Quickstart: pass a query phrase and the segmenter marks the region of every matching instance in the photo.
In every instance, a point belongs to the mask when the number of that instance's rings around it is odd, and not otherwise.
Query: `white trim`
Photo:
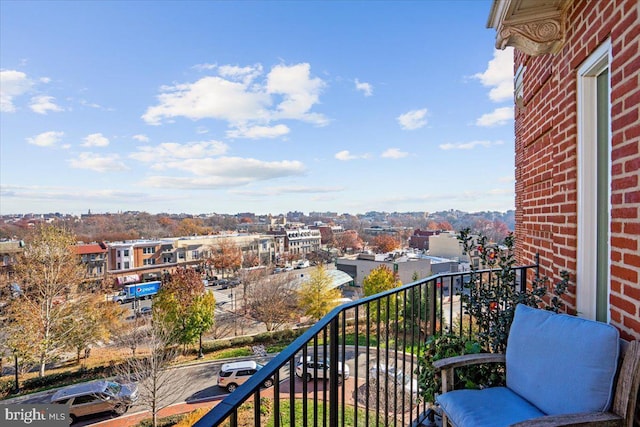
[[[611,60],[611,43],[608,39],[592,53],[579,68],[577,74],[577,120],[578,124],[577,149],[577,281],[576,308],[579,316],[591,319],[596,319],[596,301],[597,263],[595,246],[597,229],[596,196],[595,190],[597,182],[596,173],[597,160],[596,127],[597,120],[595,107],[596,89],[596,76],[609,67]],[[607,262],[607,273],[610,277],[610,253]],[[610,166],[611,136],[609,133],[609,156],[608,163]],[[609,196],[609,219],[611,216],[611,202]],[[607,234],[609,242],[611,233],[609,220],[609,228]],[[609,117],[611,117],[611,105],[609,100]],[[609,168],[609,184],[611,181],[611,168]],[[611,93],[609,81],[609,94]]]

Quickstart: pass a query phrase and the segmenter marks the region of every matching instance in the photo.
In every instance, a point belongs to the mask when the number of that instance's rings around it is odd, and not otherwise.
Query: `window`
[[[121,264],[119,261],[117,264],[117,268],[118,270],[121,269]]]
[[[130,263],[128,262],[124,262],[124,269],[129,269],[130,267]]]
[[[143,265],[155,265],[155,259],[151,258],[148,258],[143,260]]]
[[[123,252],[123,256],[126,257],[130,256],[129,255],[129,250],[124,250]]]
[[[196,250],[192,251],[192,259],[198,259],[198,252],[199,251]]]
[[[76,397],[74,400],[73,405],[77,405],[90,403],[99,400],[99,396],[92,394],[87,394],[89,395],[84,395]]]
[[[164,256],[163,259],[163,263],[171,263],[172,261],[172,257],[170,256]]]
[[[611,135],[610,124],[610,91],[609,70],[611,43],[607,41],[591,54],[578,70],[578,230],[577,253],[577,310],[579,315],[586,318],[607,322],[609,317],[610,228],[611,217],[610,194],[611,181],[610,170]]]
[[[117,257],[121,257],[121,251],[119,250],[117,250]]]
[[[147,247],[143,248],[143,254],[151,254],[155,253],[155,247]]]

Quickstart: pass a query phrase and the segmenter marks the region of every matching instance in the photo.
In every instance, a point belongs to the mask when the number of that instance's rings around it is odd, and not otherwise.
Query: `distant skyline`
[[[258,214],[321,211],[356,214],[371,211],[401,212],[457,209],[469,212],[514,210],[513,52],[495,50],[495,31],[486,28],[491,0],[450,1],[210,1],[206,2],[88,1],[0,1],[0,213],[70,213],[136,211],[201,214],[251,212]]]

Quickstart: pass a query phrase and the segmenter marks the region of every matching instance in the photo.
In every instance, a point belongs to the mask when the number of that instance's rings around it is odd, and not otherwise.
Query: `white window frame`
[[[596,319],[596,307],[597,261],[596,253],[597,223],[597,174],[595,173],[597,165],[597,117],[596,110],[597,76],[609,67],[609,80],[611,73],[611,43],[608,39],[592,53],[579,68],[577,72],[577,119],[578,123],[577,154],[577,247],[576,308],[579,316],[590,319]],[[606,262],[608,280],[610,284],[611,249],[609,245],[609,255]],[[609,146],[609,155],[608,164],[611,165],[611,131],[609,130],[608,142]],[[609,122],[611,124],[611,104],[608,100]],[[611,217],[611,200],[609,196],[608,209],[610,219]],[[606,238],[610,243],[610,220]],[[608,179],[611,184],[611,170],[609,166]],[[606,320],[610,320],[610,310]],[[609,82],[609,95],[612,89]]]

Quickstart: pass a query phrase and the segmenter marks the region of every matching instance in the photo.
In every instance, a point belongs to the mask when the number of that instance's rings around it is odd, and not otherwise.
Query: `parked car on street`
[[[118,415],[124,414],[138,399],[138,388],[135,383],[123,384],[114,381],[101,380],[77,384],[62,388],[54,393],[51,398],[51,403],[56,404],[68,404],[71,421],[75,422],[78,418],[108,412],[112,412]]]
[[[139,316],[146,316],[151,315],[153,310],[151,306],[144,306],[146,307],[141,307],[137,314]]]
[[[230,393],[236,390],[238,386],[239,386],[245,382],[254,374],[264,366],[254,361],[248,361],[243,361],[223,364],[218,375],[218,386],[225,389]],[[269,378],[263,382],[263,386],[267,388],[273,386],[273,378]]]
[[[300,359],[296,367],[296,376],[307,381],[317,378],[322,379],[329,378],[330,367],[330,363],[329,359],[321,359],[315,360],[309,356],[305,362],[302,357]],[[350,372],[348,365],[338,362],[337,361],[338,377],[338,383],[341,384],[344,380],[349,378]]]

